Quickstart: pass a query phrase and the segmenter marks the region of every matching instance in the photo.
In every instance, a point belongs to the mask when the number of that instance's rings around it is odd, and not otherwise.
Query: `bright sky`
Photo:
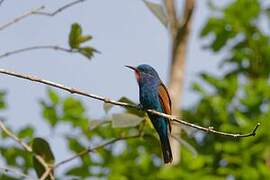
[[[138,89],[134,75],[123,65],[137,65],[143,63],[149,64],[156,68],[164,82],[167,82],[169,50],[168,32],[146,7],[141,0],[91,0],[77,5],[68,9],[54,17],[32,16],[25,19],[20,22],[0,31],[0,55],[11,50],[38,45],[58,45],[66,47],[71,23],[77,22],[81,24],[85,34],[92,34],[94,38],[90,44],[103,53],[97,55],[90,61],[80,55],[70,54],[48,50],[38,50],[11,56],[0,59],[0,68],[4,68],[34,75],[46,79],[84,90],[88,92],[117,99],[125,95],[138,103]],[[31,124],[39,128],[38,134],[45,137],[49,135],[48,127],[42,121],[40,113],[41,109],[37,101],[46,96],[46,86],[4,75],[0,75],[0,88],[8,91],[7,99],[8,105],[8,111],[1,112],[0,117],[4,116],[13,127],[20,127],[27,124]],[[218,73],[217,65],[220,57],[201,48],[206,43],[199,39],[199,31],[210,13],[207,7],[206,1],[198,1],[193,18],[192,29],[187,55],[184,91],[184,107],[188,106],[196,101],[196,96],[191,91],[191,83],[195,81],[199,72],[205,71]],[[0,7],[0,26],[31,9],[45,5],[47,11],[52,11],[70,1],[64,0],[53,1],[35,0],[22,1],[16,0],[6,0]],[[100,117],[104,116],[103,103],[80,96],[88,109],[90,117]],[[66,154],[60,153],[64,148],[57,140],[52,142],[53,149],[59,149],[56,153],[58,161],[66,157]],[[63,95],[69,95],[67,92],[59,91]]]

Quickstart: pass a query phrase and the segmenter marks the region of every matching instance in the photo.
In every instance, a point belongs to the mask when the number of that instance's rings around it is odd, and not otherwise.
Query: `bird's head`
[[[159,79],[159,75],[158,74],[155,70],[154,68],[149,65],[145,64],[142,64],[136,67],[130,66],[125,66],[135,71],[135,74],[137,81],[141,81],[139,80],[143,77],[149,76]]]

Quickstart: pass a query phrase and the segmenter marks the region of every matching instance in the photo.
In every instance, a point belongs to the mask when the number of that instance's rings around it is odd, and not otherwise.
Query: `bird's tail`
[[[170,163],[171,163],[173,159],[172,154],[171,148],[168,136],[168,134],[164,135],[166,136],[162,135],[159,135],[161,144],[162,151],[163,155],[164,161],[165,164]]]

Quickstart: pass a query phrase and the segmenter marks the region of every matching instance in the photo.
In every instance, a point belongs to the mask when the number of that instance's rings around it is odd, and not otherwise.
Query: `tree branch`
[[[6,127],[3,122],[4,121],[0,120],[0,130],[1,128],[3,132],[8,136],[19,144],[27,151],[35,156],[36,159],[43,165],[46,170],[48,170],[50,167],[49,166],[42,157],[36,154],[34,154],[31,147],[25,143],[14,134],[7,128]],[[52,180],[54,180],[55,179],[51,173],[50,172],[50,176]]]
[[[46,12],[41,12],[39,11],[45,8],[45,6],[42,6],[40,7],[25,13],[24,14],[17,17],[11,21],[1,26],[0,27],[0,31],[12,25],[29,16],[33,15],[37,15],[50,16],[50,17],[54,16],[59,13],[66,9],[71,7],[79,3],[86,1],[87,0],[77,0],[63,6],[59,8],[53,12],[52,13]],[[0,0],[0,7],[4,1],[5,0]]]
[[[168,24],[171,32],[172,40],[176,37],[177,33],[178,26],[177,15],[176,11],[175,6],[174,0],[163,0],[165,1],[166,13],[167,11]]]
[[[29,180],[35,180],[35,178],[29,176],[23,173],[11,168],[7,167],[1,167],[0,165],[0,176],[2,171],[3,174],[9,174],[7,173],[13,174],[20,177],[27,178]]]
[[[0,31],[3,30],[8,27],[16,23],[29,16],[33,15],[33,14],[38,12],[38,11],[43,9],[46,7],[42,6],[38,8],[37,8],[25,13],[24,14],[19,16],[15,18],[9,22],[1,26],[0,27]],[[2,0],[0,3],[1,3],[4,1]]]
[[[235,133],[237,134],[232,133],[228,133],[215,130],[214,129],[214,128],[210,126],[211,127],[203,127],[195,124],[189,123],[185,121],[179,119],[173,118],[169,118],[169,116],[166,117],[172,120],[171,121],[184,125],[197,129],[201,131],[203,131],[207,133],[212,133],[217,135],[226,136],[224,137],[238,138],[242,138],[246,137],[255,136],[257,130],[261,124],[259,123],[257,123],[253,130],[248,133],[244,134]]]
[[[96,95],[88,93],[78,89],[65,86],[65,85],[60,84],[50,81],[46,80],[30,75],[28,75],[16,72],[3,69],[0,69],[0,73],[24,79],[43,84],[57,88],[67,91],[73,94],[76,94],[102,101],[106,103],[107,103],[119,106],[133,108],[138,110],[142,110],[138,106],[126,103],[113,100],[109,99],[109,98]],[[143,111],[151,113],[159,116],[164,117],[180,124],[184,125],[209,133],[209,132],[215,134],[228,137],[239,138],[247,137],[256,135],[256,132],[260,125],[260,123],[257,123],[257,124],[253,131],[250,132],[246,134],[241,134],[237,133],[237,134],[222,132],[216,130],[215,131],[213,127],[204,127],[179,119],[174,116],[159,112],[155,111],[156,110],[146,109],[148,110],[143,110]]]
[[[182,23],[181,24],[182,28],[187,28],[188,23],[189,23],[193,13],[195,2],[195,0],[186,0],[185,3],[184,14],[184,18]]]
[[[50,13],[48,12],[35,12],[34,14],[38,15],[49,16],[51,17],[54,16],[59,13],[66,9],[79,3],[81,3],[87,0],[76,0],[76,1],[69,3],[65,5]]]
[[[2,129],[4,133],[19,144],[27,151],[31,153],[32,153],[32,148],[25,143],[14,134],[9,130],[6,128],[2,120],[0,120],[0,129]]]
[[[18,54],[24,52],[35,50],[46,49],[51,49],[53,50],[66,52],[71,53],[80,53],[79,50],[75,49],[69,49],[58,46],[50,45],[41,45],[39,46],[33,46],[20,49],[18,49],[11,51],[5,53],[0,55],[0,59],[11,55]]]
[[[140,132],[136,135],[130,136],[126,136],[113,139],[103,144],[97,146],[93,148],[89,148],[80,152],[79,153],[64,160],[59,162],[52,167],[51,167],[45,171],[45,172],[42,176],[40,180],[45,180],[49,173],[53,170],[54,170],[60,166],[69,162],[77,158],[85,155],[91,152],[93,152],[104,147],[119,141],[132,139],[136,138],[141,137],[143,136],[142,132]]]

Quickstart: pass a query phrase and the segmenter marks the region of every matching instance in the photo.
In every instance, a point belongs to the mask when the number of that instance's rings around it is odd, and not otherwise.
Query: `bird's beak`
[[[125,67],[129,68],[135,71],[137,71],[137,68],[135,67],[126,65]]]

